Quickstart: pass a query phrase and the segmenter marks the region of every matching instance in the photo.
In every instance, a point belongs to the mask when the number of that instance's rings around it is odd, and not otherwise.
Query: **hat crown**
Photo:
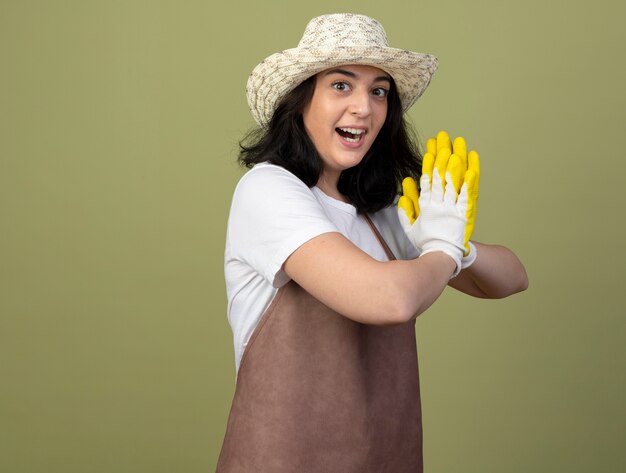
[[[329,49],[337,47],[355,46],[366,47],[388,47],[388,42],[385,30],[377,20],[363,15],[353,14],[332,14],[315,17],[309,22],[297,48],[308,48]]]

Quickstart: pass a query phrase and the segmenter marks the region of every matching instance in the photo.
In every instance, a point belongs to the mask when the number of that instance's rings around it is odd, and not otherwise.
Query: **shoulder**
[[[287,213],[297,212],[300,206],[305,205],[319,208],[319,204],[311,189],[292,173],[280,166],[267,163],[262,163],[255,166],[243,175],[235,188],[231,208],[231,217],[243,211],[249,218],[250,213],[262,212],[260,213],[276,212],[283,208]]]
[[[238,261],[243,262],[265,277],[269,281],[276,281],[276,276],[286,258],[297,248],[305,242],[322,233],[337,231],[336,227],[330,220],[311,189],[293,174],[279,166],[268,164],[259,164],[247,172],[240,180],[234,194],[229,216],[227,230],[227,261]]]
[[[239,191],[253,190],[261,188],[267,191],[272,191],[268,186],[273,186],[292,187],[302,189],[309,189],[302,181],[291,172],[280,166],[268,163],[262,163],[256,165],[242,176],[236,187],[236,192]]]

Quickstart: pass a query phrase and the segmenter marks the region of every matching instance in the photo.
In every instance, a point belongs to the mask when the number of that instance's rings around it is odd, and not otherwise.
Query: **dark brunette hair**
[[[392,204],[399,190],[403,178],[410,176],[419,181],[422,158],[416,145],[415,140],[404,118],[400,100],[393,79],[389,90],[387,114],[385,122],[372,145],[359,164],[342,172],[338,184],[338,189],[360,213],[376,212]],[[315,85],[315,75],[305,81],[284,97],[275,110],[267,129],[256,129],[249,133],[240,143],[240,152],[238,160],[242,165],[249,167],[262,162],[269,162],[283,167],[294,174],[309,187],[315,186],[323,170],[323,163],[313,143],[305,130],[302,114],[304,108],[312,98]]]

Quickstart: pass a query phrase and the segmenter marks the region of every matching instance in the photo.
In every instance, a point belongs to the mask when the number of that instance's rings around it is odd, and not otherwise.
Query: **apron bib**
[[[335,312],[314,298],[291,280],[279,290],[250,338],[242,359],[225,437],[217,467],[217,473],[315,473],[330,472],[353,473],[422,473],[422,430],[419,383],[414,321],[394,326],[375,326],[355,322]],[[391,260],[393,255],[372,222],[365,218]]]

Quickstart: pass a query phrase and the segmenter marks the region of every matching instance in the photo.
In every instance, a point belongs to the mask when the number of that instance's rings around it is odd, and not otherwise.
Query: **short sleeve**
[[[338,231],[336,227],[328,218],[324,210],[310,189],[303,182],[290,172],[279,166],[268,164],[258,164],[242,177],[235,190],[229,216],[227,235],[227,257],[251,267],[275,287],[280,287],[290,280],[281,268],[286,259],[300,246],[320,234]]]

